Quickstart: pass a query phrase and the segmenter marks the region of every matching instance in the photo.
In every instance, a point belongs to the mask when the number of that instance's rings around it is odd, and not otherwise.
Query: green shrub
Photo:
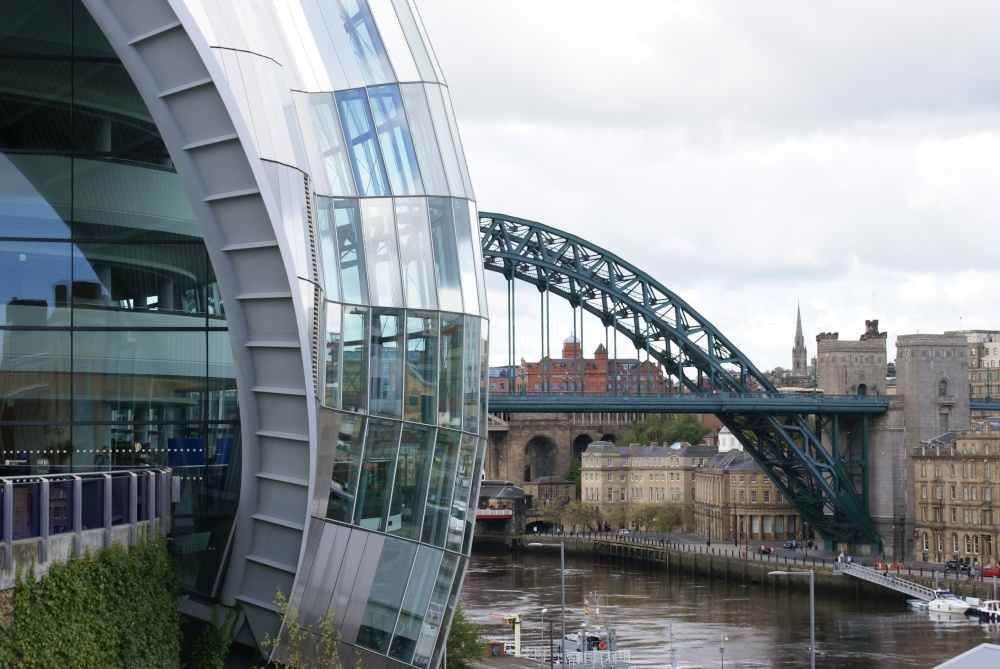
[[[47,574],[36,582],[33,572],[20,579],[12,595],[13,616],[11,626],[0,629],[0,665],[28,668],[88,668],[179,667],[180,619],[176,598],[176,577],[163,538],[153,542],[142,541],[128,550],[118,545],[64,564],[53,564]]]

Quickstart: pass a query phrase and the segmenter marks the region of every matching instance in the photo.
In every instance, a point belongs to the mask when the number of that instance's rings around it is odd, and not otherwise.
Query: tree
[[[633,505],[629,511],[628,516],[629,523],[636,529],[643,529],[648,531],[653,526],[656,515],[658,509],[658,505],[647,503],[641,504]]]
[[[624,527],[628,524],[630,505],[628,502],[622,501],[622,502],[610,504],[605,507],[604,520],[611,528],[615,529]]]
[[[576,501],[580,499],[582,482],[581,461],[580,456],[571,458],[569,469],[566,476],[567,480],[573,481]]]
[[[460,599],[456,606],[446,644],[446,660],[449,667],[458,668],[467,667],[483,656],[484,649],[483,644],[482,627],[468,620],[462,603]]]
[[[338,649],[340,634],[336,630],[334,613],[328,611],[315,623],[303,628],[297,605],[290,603],[282,591],[278,589],[274,602],[279,611],[282,624],[278,637],[272,637],[267,632],[260,644],[263,649],[272,653],[272,659],[268,662],[267,667],[294,667],[304,669],[311,667],[330,669],[343,669]]]
[[[666,444],[682,441],[692,444],[698,444],[701,440],[710,430],[704,427],[695,416],[688,414],[675,414],[665,421],[660,418],[649,418],[634,425],[621,436],[620,443],[624,444],[637,443],[644,445],[648,445],[654,441]]]
[[[578,500],[569,503],[565,509],[565,521],[567,524],[574,525],[581,529],[583,528],[592,529],[597,528],[598,524],[598,520],[596,507],[590,504],[586,504]]]
[[[655,530],[669,538],[670,533],[691,523],[694,517],[693,506],[690,502],[665,502],[652,505],[655,509],[655,521],[653,525]]]

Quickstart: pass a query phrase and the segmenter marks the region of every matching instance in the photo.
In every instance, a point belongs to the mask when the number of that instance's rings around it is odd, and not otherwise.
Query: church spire
[[[792,365],[792,374],[804,376],[807,374],[807,356],[802,329],[800,305],[797,302],[797,317],[796,330],[792,354],[793,358]]]

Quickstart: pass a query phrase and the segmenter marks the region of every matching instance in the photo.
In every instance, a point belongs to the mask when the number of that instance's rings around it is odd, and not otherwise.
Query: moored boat
[[[1000,621],[1000,600],[982,600],[977,608],[977,615],[981,621],[996,622]]]
[[[936,612],[951,613],[964,613],[971,607],[970,603],[960,598],[949,591],[945,590],[935,590],[935,598],[927,602],[927,610]]]

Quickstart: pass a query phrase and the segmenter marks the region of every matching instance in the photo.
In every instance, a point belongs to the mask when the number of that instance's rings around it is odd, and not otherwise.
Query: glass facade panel
[[[38,153],[66,150],[73,146],[72,86],[72,61],[68,59],[46,58],[7,57],[4,45],[0,45],[0,143],[1,150],[27,150]],[[23,113],[26,105],[30,108],[31,113]]]
[[[454,225],[453,211],[450,200],[445,198],[429,198],[428,201],[438,294],[441,311],[464,312],[460,273]]]
[[[389,648],[389,656],[403,662],[409,662],[413,656],[435,582],[435,578],[441,562],[442,552],[426,546],[420,546],[417,551],[415,563],[407,584],[393,638]]]
[[[341,395],[341,383],[340,379],[341,363],[341,305],[332,303],[325,303],[326,321],[324,385],[324,405],[334,408],[339,408]]]
[[[170,164],[163,159],[169,154],[139,94],[121,63],[101,60],[74,60],[73,65],[73,97],[72,132],[75,150],[82,153],[107,154],[130,157],[137,161],[162,166]]]
[[[323,285],[324,295],[327,300],[338,301],[342,300],[340,285],[339,254],[334,217],[334,206],[333,199],[321,196],[316,198],[316,218],[319,241],[319,260]]]
[[[442,557],[440,566],[424,619],[424,623],[417,641],[411,663],[422,668],[428,667],[440,631],[448,621],[446,608],[452,587],[458,573],[459,559],[457,555],[446,552]]]
[[[450,194],[456,197],[467,197],[454,139],[452,135],[444,100],[442,96],[443,86],[432,84],[425,84],[425,90],[440,154],[442,158]]]
[[[358,194],[362,196],[384,196],[389,194],[389,188],[379,148],[366,92],[362,88],[335,93],[346,140]]]
[[[467,316],[465,320],[464,347],[463,362],[464,366],[463,379],[463,430],[474,433],[479,429],[479,396],[481,380],[480,367],[481,362],[479,357],[481,340],[479,332],[481,321],[478,317]]]
[[[462,548],[470,520],[470,508],[466,502],[469,498],[473,481],[477,475],[475,469],[477,438],[471,435],[463,434],[458,459],[453,497],[454,501],[451,508],[451,517],[446,548],[453,551],[460,552]]]
[[[430,195],[446,196],[449,194],[447,181],[423,85],[419,84],[404,84],[399,87],[408,121],[408,126],[420,168],[424,192]]]
[[[355,196],[357,193],[352,175],[352,171],[333,97],[330,93],[316,93],[309,96],[311,117],[321,153],[323,171],[315,177],[324,176],[326,182],[320,190],[334,196]]]
[[[373,87],[368,91],[375,123],[389,181],[394,195],[419,195],[423,190],[415,154],[398,87],[397,85]]]
[[[0,44],[4,53],[58,56],[68,57],[71,53],[73,20],[73,11],[79,6],[60,0],[40,0],[39,2],[29,3],[7,2],[0,5]]]
[[[394,218],[394,208],[391,199],[362,200],[362,217],[365,236],[365,245],[371,302],[372,306],[393,307],[403,307],[403,302],[400,271],[400,263]]]
[[[462,382],[463,366],[463,355],[464,317],[459,314],[442,314],[441,319],[439,364],[440,368],[438,388],[438,425],[445,427],[450,427],[458,429],[462,427],[462,404],[463,386]]]
[[[361,470],[361,457],[364,441],[366,418],[352,414],[342,414],[340,418],[340,427],[337,438],[331,482],[331,486],[326,518],[346,523],[350,523],[354,512],[355,495]]]
[[[358,645],[383,654],[388,653],[390,640],[395,627],[402,601],[413,565],[417,545],[411,542],[388,538],[382,549],[373,584],[363,616],[357,640]]]
[[[129,157],[124,160],[109,157],[91,159],[77,158],[73,159],[73,234],[76,239],[105,239],[119,241],[145,242],[155,239],[170,241],[200,239],[200,229],[195,221],[185,194],[175,173],[156,162],[141,164]]]
[[[71,234],[70,224],[72,159],[62,156],[0,153],[0,237],[69,238]],[[0,139],[5,130],[0,127]]]
[[[411,53],[415,62],[421,80],[430,81],[436,81],[438,77],[427,48],[424,43],[418,26],[407,0],[392,0],[398,19],[406,38]]]
[[[391,82],[395,77],[370,11],[365,0],[337,0],[342,22],[351,42],[352,50],[368,86]]]
[[[55,324],[66,325],[65,316],[60,317],[56,309],[57,284],[66,282],[72,275],[72,246],[67,242],[0,242],[0,304],[4,305],[0,317],[0,325],[22,327],[42,327]]]
[[[367,408],[368,358],[369,325],[368,321],[369,313],[367,308],[345,306],[343,323],[342,406],[343,410],[363,412]]]
[[[438,315],[408,312],[406,331],[405,387],[404,418],[409,421],[428,424],[436,424],[437,412],[437,401],[436,392],[438,377],[437,359],[439,350],[438,341]]]
[[[403,538],[419,540],[421,532],[427,488],[430,475],[435,439],[435,429],[424,426],[404,426],[400,445],[399,464],[393,494],[393,508],[399,508],[401,513],[401,523],[398,529],[388,531]]]
[[[402,282],[406,306],[412,309],[437,309],[437,304],[432,245],[426,204],[426,200],[418,198],[396,200],[395,211],[401,261]]]
[[[447,537],[449,522],[451,518],[452,496],[454,489],[454,474],[460,448],[460,433],[442,429],[438,431],[437,442],[435,447],[428,491],[421,542],[443,548]]]
[[[334,203],[334,216],[336,227],[336,236],[339,252],[339,263],[344,299],[348,303],[369,304],[367,277],[362,227],[358,200],[348,199],[336,199]]]
[[[469,224],[470,216],[468,200],[453,199],[454,223],[457,240],[458,256],[465,313],[480,314],[479,295],[479,290],[476,279],[476,266],[477,254],[476,250],[479,245],[478,230],[474,239]]]
[[[74,325],[86,326],[126,325],[130,327],[206,327],[206,315],[221,315],[222,305],[216,294],[216,284],[210,271],[205,248],[200,244],[115,244],[102,242],[77,244],[74,253],[72,282],[64,280],[55,286],[55,301],[58,306],[73,305]],[[141,312],[116,317],[105,314],[94,314],[92,310],[108,310]]]
[[[403,363],[402,350],[403,341],[402,320],[402,311],[372,309],[371,342],[369,349],[371,370],[369,414],[392,418],[402,418],[402,398],[403,386],[402,367]]]
[[[400,435],[400,423],[374,419],[369,422],[354,515],[354,524],[367,529],[385,532],[399,529],[402,521],[401,499],[391,504]]]

